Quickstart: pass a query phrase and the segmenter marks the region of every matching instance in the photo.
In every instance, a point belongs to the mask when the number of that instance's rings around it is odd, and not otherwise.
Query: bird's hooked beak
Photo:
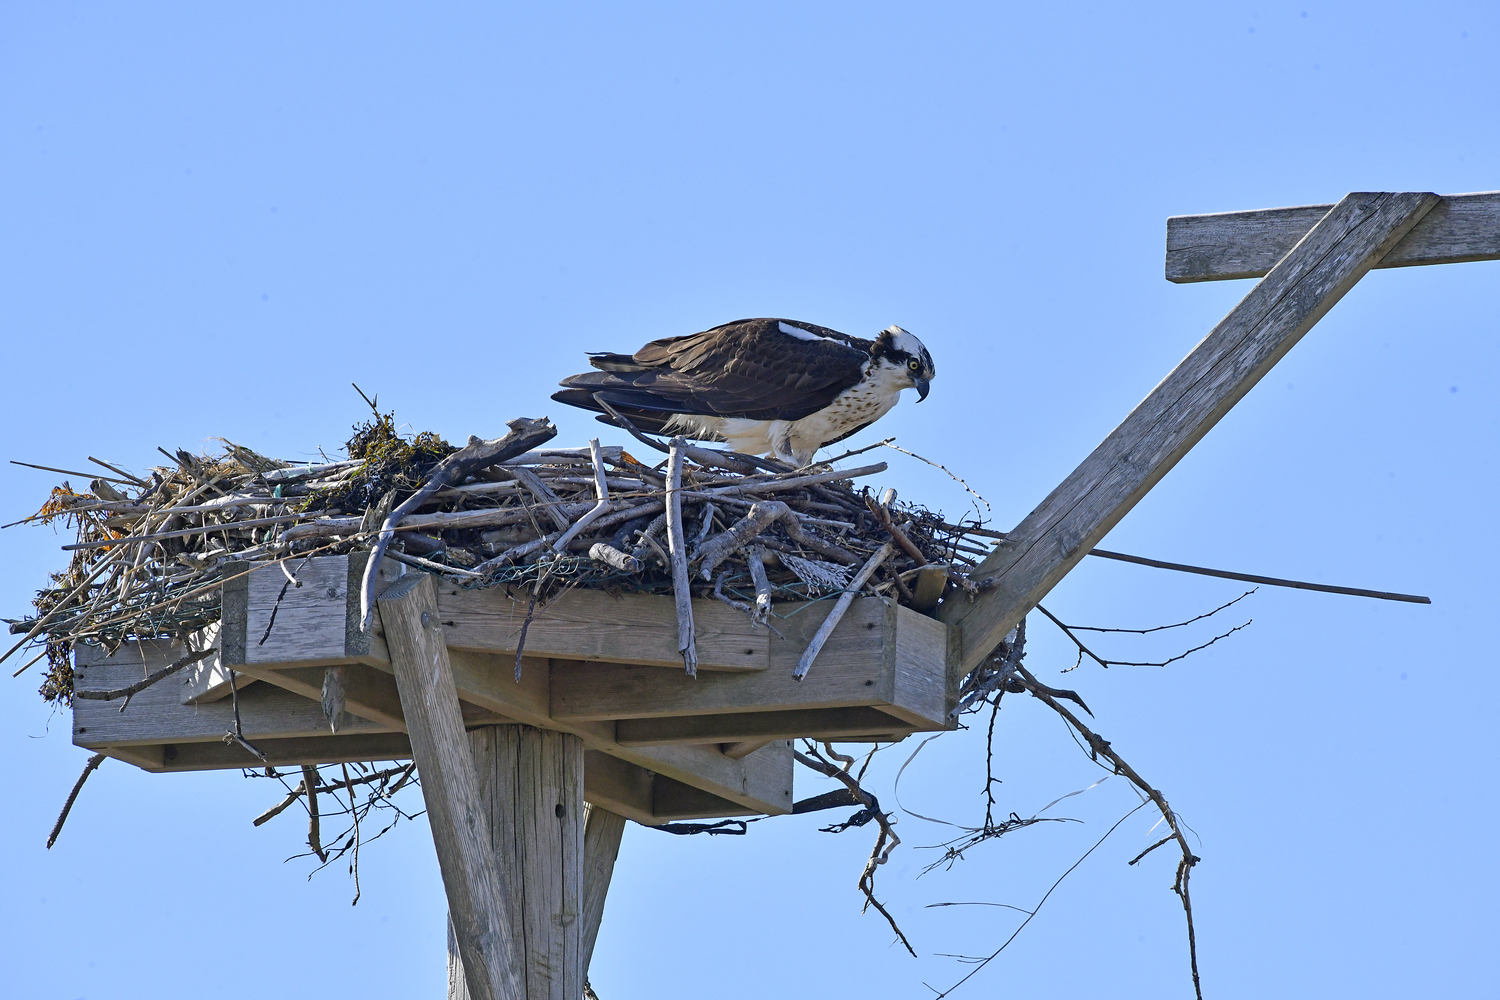
[[[918,403],[926,399],[930,390],[930,382],[927,378],[913,377],[912,381],[919,394]]]

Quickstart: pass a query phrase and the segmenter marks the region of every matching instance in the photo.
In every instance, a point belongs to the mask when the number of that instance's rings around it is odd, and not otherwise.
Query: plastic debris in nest
[[[70,653],[76,642],[100,643],[112,650],[132,639],[183,639],[220,618],[220,585],[226,567],[373,549],[390,519],[386,556],[468,589],[501,585],[528,588],[540,600],[574,585],[623,592],[674,594],[666,461],[650,464],[620,446],[557,448],[537,446],[490,464],[464,465],[464,457],[516,438],[520,424],[538,442],[556,434],[546,421],[513,421],[511,436],[456,449],[434,434],[397,436],[393,417],[378,414],[356,429],[345,460],[310,463],[273,459],[226,440],[218,454],[164,453],[173,461],[138,476],[113,467],[81,493],[64,482],[29,523],[65,522],[77,529],[69,566],[36,595],[34,616],[11,623],[10,631],[23,637],[7,656],[26,648],[49,662],[43,697],[66,702],[72,693]],[[775,601],[804,601],[839,593],[882,546],[893,542],[891,553],[859,589],[911,605],[921,597],[921,576],[942,595],[983,550],[965,542],[965,527],[947,524],[935,513],[855,488],[855,480],[885,471],[885,462],[838,470],[826,462],[795,470],[769,460],[688,445],[678,491],[691,596],[723,600],[765,623]]]

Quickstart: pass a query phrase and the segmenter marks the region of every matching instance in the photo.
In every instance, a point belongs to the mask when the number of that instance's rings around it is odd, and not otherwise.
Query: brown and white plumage
[[[603,413],[598,396],[641,429],[726,442],[733,450],[751,454],[768,453],[804,466],[821,447],[851,435],[890,411],[903,388],[916,388],[923,399],[936,372],[929,352],[915,336],[893,325],[869,341],[808,323],[772,318],[738,320],[697,334],[653,341],[631,355],[602,352],[589,356],[596,371],[565,378],[555,400]],[[598,420],[615,423],[607,414]]]

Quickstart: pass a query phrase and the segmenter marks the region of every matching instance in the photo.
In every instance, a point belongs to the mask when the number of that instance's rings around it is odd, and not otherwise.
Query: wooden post
[[[615,813],[597,806],[590,806],[585,827],[583,861],[584,867],[581,930],[581,953],[583,969],[586,978],[600,925],[605,902],[624,829],[625,818]]]
[[[390,587],[378,601],[414,758],[421,776],[422,789],[449,905],[457,950],[464,956],[471,1000],[520,1000],[527,996],[516,960],[519,952],[509,915],[513,908],[497,866],[490,832],[437,611],[437,593],[431,576],[413,573]]]
[[[491,845],[505,892],[507,922],[517,943],[526,1000],[577,1000],[581,997],[586,959],[583,944],[586,928],[585,898],[588,894],[583,793],[583,740],[572,735],[520,725],[495,725],[476,728],[468,733],[482,801],[492,838]],[[450,921],[449,1000],[469,1000],[462,954]],[[607,865],[612,871],[613,853]]]
[[[959,599],[943,604],[938,615],[949,627],[949,663],[962,675],[977,666],[1015,625],[1350,288],[1416,225],[1440,199],[1431,193],[1352,193],[1336,204],[1059,487],[1055,489],[969,576],[983,590],[972,603]]]

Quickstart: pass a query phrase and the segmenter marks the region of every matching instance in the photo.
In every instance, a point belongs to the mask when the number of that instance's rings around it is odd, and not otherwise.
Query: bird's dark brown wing
[[[631,355],[599,354],[590,359],[600,371],[572,376],[561,383],[565,391],[554,394],[553,399],[599,412],[601,408],[592,396],[597,392],[634,421],[637,413],[646,424],[658,424],[674,413],[757,419],[797,420],[827,406],[840,393],[861,381],[872,343],[808,323],[771,318],[736,321],[696,334],[653,341]],[[785,332],[785,326],[802,332],[804,336]]]

